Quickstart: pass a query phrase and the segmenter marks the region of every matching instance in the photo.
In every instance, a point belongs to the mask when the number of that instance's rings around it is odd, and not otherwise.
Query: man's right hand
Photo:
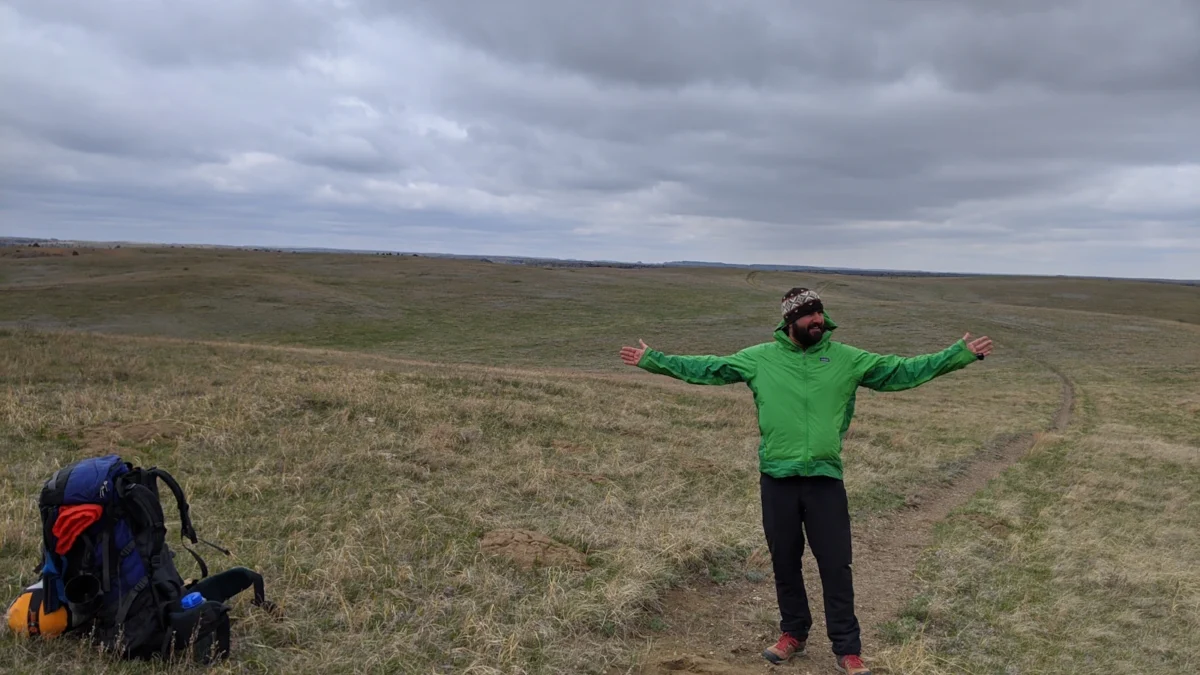
[[[968,349],[973,353],[981,360],[990,355],[993,349],[993,342],[989,337],[985,336],[972,341],[970,332],[963,335],[963,340],[968,342]]]
[[[620,355],[623,362],[628,365],[633,366],[637,366],[640,362],[646,350],[649,349],[645,342],[639,339],[640,347],[632,347],[626,346],[621,349]]]

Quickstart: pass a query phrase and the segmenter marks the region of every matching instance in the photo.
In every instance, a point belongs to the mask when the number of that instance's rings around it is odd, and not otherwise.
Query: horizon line
[[[312,246],[295,247],[246,244],[218,244],[121,240],[62,239],[50,237],[30,237],[3,235],[0,239],[0,246],[41,243],[104,246],[204,248],[269,251],[296,253],[338,253],[360,255],[391,255],[463,259],[481,261],[510,260],[525,260],[541,262],[589,264],[600,266],[618,265],[635,267],[721,267],[775,271],[817,272],[869,275],[896,275],[919,276],[1059,278],[1103,280],[1119,280],[1192,285],[1200,285],[1200,279],[1110,276],[1091,275],[984,272],[957,272],[913,269],[838,267],[780,263],[747,263],[695,260],[666,260],[659,262],[629,261],[609,259],[595,259],[526,255],[469,254],[387,249],[360,249]]]

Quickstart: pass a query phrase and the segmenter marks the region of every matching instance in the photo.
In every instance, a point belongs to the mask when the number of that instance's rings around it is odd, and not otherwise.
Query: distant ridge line
[[[560,267],[600,267],[633,269],[646,268],[722,268],[743,270],[888,277],[1032,277],[1135,281],[1200,286],[1200,278],[1195,280],[1100,276],[926,271],[774,264],[734,263],[683,260],[652,263],[609,260],[592,260],[548,257],[437,253],[372,249],[347,249],[327,247],[291,247],[236,245],[161,243],[120,241],[63,240],[52,238],[0,236],[0,247],[39,246],[90,248],[180,248],[237,250],[288,253],[343,254],[435,258],[477,261],[500,264]]]

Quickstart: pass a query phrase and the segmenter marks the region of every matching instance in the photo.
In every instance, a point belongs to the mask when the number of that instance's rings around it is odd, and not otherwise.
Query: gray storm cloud
[[[517,1],[241,0],[107,3],[12,0],[0,10],[0,175],[6,188],[0,214],[4,233],[106,239],[282,244],[289,239],[321,245],[651,260],[694,259],[849,266],[1196,278],[1200,262],[1200,4],[1186,1],[898,2]]]

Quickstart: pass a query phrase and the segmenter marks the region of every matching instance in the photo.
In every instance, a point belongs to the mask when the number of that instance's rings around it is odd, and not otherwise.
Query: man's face
[[[814,312],[803,316],[794,321],[791,327],[791,337],[800,345],[807,347],[817,344],[825,332],[824,315],[820,312]]]

